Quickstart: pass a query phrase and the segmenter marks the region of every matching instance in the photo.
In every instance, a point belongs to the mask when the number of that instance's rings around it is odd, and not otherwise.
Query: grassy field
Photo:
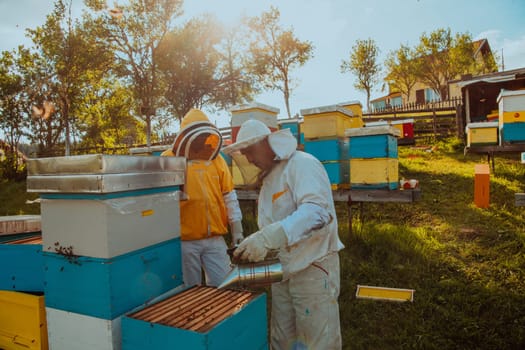
[[[442,143],[428,149],[400,148],[400,176],[419,179],[422,193],[421,200],[412,204],[364,204],[363,221],[355,221],[351,237],[346,226],[345,208],[340,208],[340,235],[346,247],[342,254],[341,318],[345,349],[525,349],[525,208],[515,207],[514,193],[525,191],[525,165],[520,164],[516,155],[512,158],[496,158],[495,170],[490,179],[490,208],[479,209],[473,204],[474,192],[474,165],[487,162],[484,157],[464,157],[459,145]],[[414,302],[401,303],[355,299],[356,284],[415,289]]]
[[[362,221],[354,209],[352,235],[348,226],[348,211],[345,203],[337,203],[341,239],[346,247],[341,253],[341,284],[340,307],[344,349],[525,349],[525,207],[515,207],[514,193],[525,192],[525,165],[519,163],[518,155],[495,158],[495,171],[490,176],[490,208],[478,209],[474,204],[474,165],[486,162],[486,158],[479,156],[464,156],[460,145],[452,141],[427,147],[400,146],[400,177],[419,179],[421,190],[421,200],[411,204],[363,204]],[[26,199],[36,197],[25,193],[25,184],[2,184],[0,191],[0,215],[31,214],[38,213],[38,206],[24,204]],[[387,287],[415,289],[414,301],[401,303],[375,300],[356,299],[357,284]],[[256,228],[251,208],[244,207],[246,231],[251,232]]]

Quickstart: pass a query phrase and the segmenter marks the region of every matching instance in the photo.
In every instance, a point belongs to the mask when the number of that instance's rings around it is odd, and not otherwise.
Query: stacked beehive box
[[[0,244],[0,263],[2,267],[0,271],[0,348],[7,350],[26,349],[43,350],[48,349],[46,316],[45,312],[43,291],[44,287],[44,275],[42,249],[42,241],[40,232],[29,233],[25,229],[23,233],[12,235]]]
[[[82,156],[33,159],[28,162],[28,191],[40,193],[41,202],[44,277],[45,283],[44,290],[50,348],[56,349],[121,349],[120,322],[122,315],[181,286],[182,280],[180,256],[179,207],[179,186],[184,183],[185,160],[180,157],[164,157],[86,155]]]
[[[499,122],[500,144],[509,143],[525,143],[525,90],[516,90],[514,91],[502,89],[497,99],[499,107]]]
[[[398,145],[409,145],[415,143],[414,132],[414,119],[410,118],[408,119],[404,119],[385,121],[368,122],[364,124],[366,127],[379,126],[389,125],[399,130],[399,135],[397,139]]]
[[[349,137],[350,179],[350,187],[353,189],[397,189],[399,185],[398,157],[397,138],[400,134],[398,129],[388,125],[381,126],[370,126],[361,128],[347,129],[345,135]]]
[[[351,100],[353,101],[347,101],[339,103],[338,105],[351,111],[353,116],[356,117],[362,118],[362,105],[359,101],[355,100]]]
[[[290,119],[286,119],[278,120],[278,123],[279,129],[289,129],[292,135],[297,138],[298,145],[301,145],[303,140],[302,139],[301,126],[300,128],[301,122],[299,118],[292,118]]]
[[[345,136],[345,130],[351,128],[359,128],[363,126],[362,118],[358,116],[354,116],[351,110],[342,107],[338,105],[332,105],[300,110],[304,120],[301,128],[304,135],[304,151],[313,155],[320,160],[327,172],[333,189],[344,188],[348,188],[350,183],[350,164],[348,161],[348,149],[349,145],[348,140]]]
[[[408,119],[396,120],[390,121],[390,125],[398,129],[399,131],[399,136],[397,140],[398,145],[407,145],[415,143],[414,132],[414,119],[410,118]]]
[[[278,108],[273,107],[257,102],[252,102],[252,103],[236,106],[231,109],[231,132],[232,142],[236,142],[237,135],[242,124],[246,121],[252,119],[259,120],[269,127],[272,132],[278,129],[277,116],[279,112]]]

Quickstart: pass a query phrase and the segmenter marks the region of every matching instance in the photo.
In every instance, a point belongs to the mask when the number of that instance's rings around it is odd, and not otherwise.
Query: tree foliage
[[[104,79],[97,84],[97,88],[90,91],[85,94],[79,112],[79,119],[81,126],[79,130],[81,134],[81,141],[78,146],[81,148],[92,148],[96,149],[117,148],[129,146],[136,142],[145,142],[145,134],[142,132],[143,126],[141,122],[133,117],[131,113],[134,104],[132,94],[130,90],[119,82],[112,79]]]
[[[176,29],[167,34],[159,46],[157,59],[160,70],[166,83],[165,97],[173,114],[180,120],[191,108],[201,108],[205,105],[209,108],[213,106],[224,108],[240,103],[249,98],[253,91],[248,74],[243,66],[240,52],[236,50],[234,38],[211,16],[191,19],[181,28]]]
[[[27,113],[27,98],[20,74],[16,70],[16,57],[10,52],[3,52],[0,58],[0,127],[6,139],[0,141],[0,168],[3,177],[11,179],[18,179],[23,171],[23,164],[21,156],[18,150],[20,139],[27,133],[28,123],[28,118],[23,115]]]
[[[416,59],[415,51],[406,45],[402,45],[398,50],[389,53],[385,61],[386,74],[385,81],[389,84],[390,89],[400,91],[405,97],[405,101],[408,101],[412,89],[418,80],[418,74],[420,69],[419,65],[421,61]]]
[[[134,113],[146,122],[146,130],[147,144],[151,145],[151,124],[161,103],[164,88],[163,81],[159,79],[159,71],[156,53],[168,32],[174,28],[174,20],[182,15],[182,0],[130,0],[128,4],[121,5],[117,8],[106,8],[105,1],[97,0],[89,0],[85,3],[93,10],[100,10],[100,15],[97,19],[100,27],[98,37],[114,52],[120,75],[126,79],[133,94],[136,104]]]
[[[56,116],[49,115],[40,123],[48,126],[46,136],[40,139],[47,148],[54,148],[59,139],[58,135],[64,131],[65,137],[65,154],[70,155],[70,136],[75,126],[75,113],[84,92],[100,79],[104,74],[110,63],[111,57],[108,50],[94,37],[88,34],[88,29],[80,21],[73,21],[71,14],[71,0],[68,5],[64,0],[56,0],[54,11],[46,17],[46,21],[43,26],[28,30],[29,35],[35,45],[36,50],[35,61],[32,73],[34,77],[32,97],[35,101],[56,105]]]
[[[251,69],[259,79],[264,87],[273,90],[280,90],[283,94],[288,117],[291,117],[289,102],[292,92],[296,85],[294,80],[291,75],[291,71],[296,68],[303,66],[313,55],[314,45],[309,41],[301,41],[294,36],[293,29],[284,29],[279,25],[280,15],[279,9],[272,7],[269,11],[262,13],[260,17],[254,17],[246,20],[248,26],[252,31],[253,37],[249,47],[249,57]]]
[[[367,109],[370,110],[370,96],[372,88],[379,80],[379,76],[381,68],[377,61],[380,50],[373,39],[369,38],[365,40],[357,40],[351,50],[350,57],[347,61],[343,60],[340,68],[342,73],[350,72],[356,75],[357,79],[354,85],[356,89],[365,91],[367,95]]]
[[[419,80],[431,87],[435,92],[439,94],[442,100],[448,98],[447,82],[463,74],[470,73],[476,73],[480,67],[477,64],[474,55],[474,48],[472,38],[469,33],[457,33],[453,36],[450,28],[440,28],[428,34],[424,32],[420,38],[420,42],[416,48],[417,54],[420,60]]]

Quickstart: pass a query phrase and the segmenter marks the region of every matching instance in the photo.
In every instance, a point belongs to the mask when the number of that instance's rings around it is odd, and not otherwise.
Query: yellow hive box
[[[352,101],[348,101],[340,103],[338,105],[350,110],[355,117],[362,117],[362,106],[360,102],[356,100]]]
[[[364,123],[361,117],[355,117],[350,110],[337,105],[333,105],[301,110],[304,120],[301,126],[301,130],[305,139],[331,138],[334,137],[343,137],[346,129],[363,127]]]
[[[35,295],[27,293],[1,290],[0,293],[0,348],[7,350],[18,350],[23,349],[48,350],[47,326],[44,299],[44,295]]]
[[[467,140],[467,146],[494,145],[498,145],[498,137],[499,131],[498,122],[480,122],[478,123],[471,123],[467,124],[466,128]]]
[[[350,160],[350,187],[353,189],[396,189],[399,187],[398,160],[397,158],[374,158],[368,159],[356,158]]]
[[[507,112],[503,112],[502,118],[499,119],[502,120],[502,123],[510,123],[521,122],[525,122],[525,110],[521,111]]]

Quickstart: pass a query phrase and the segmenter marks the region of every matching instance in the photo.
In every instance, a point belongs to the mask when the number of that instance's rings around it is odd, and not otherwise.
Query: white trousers
[[[272,284],[271,345],[273,350],[305,349],[312,350],[324,350],[341,349],[342,345],[340,326],[338,299],[340,288],[340,270],[338,253],[333,253],[320,262],[314,263],[304,270],[292,276],[289,280]]]
[[[231,271],[230,259],[227,253],[227,246],[222,236],[215,236],[210,238],[190,241],[182,241],[182,263],[183,281],[186,287],[190,287],[196,285],[202,285],[202,271],[204,271],[206,285],[211,286],[217,286],[224,281],[226,275]]]

